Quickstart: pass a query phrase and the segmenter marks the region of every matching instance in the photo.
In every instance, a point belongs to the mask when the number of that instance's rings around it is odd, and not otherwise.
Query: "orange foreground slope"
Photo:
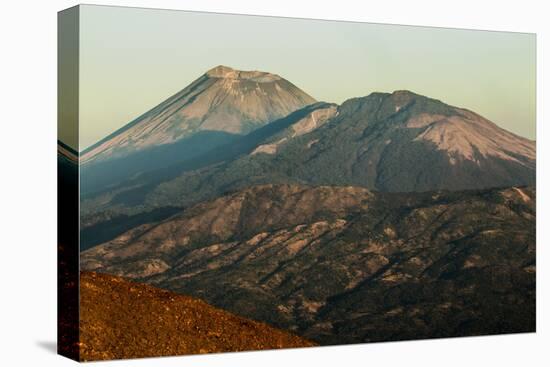
[[[211,306],[203,301],[174,293],[143,284],[129,281],[124,278],[91,272],[82,272],[81,276],[80,293],[80,359],[84,361],[207,353],[284,348],[306,347],[316,345],[302,338],[259,322],[249,320]]]

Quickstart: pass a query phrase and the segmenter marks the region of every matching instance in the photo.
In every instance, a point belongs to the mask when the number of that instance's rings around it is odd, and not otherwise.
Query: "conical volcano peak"
[[[227,66],[219,65],[211,69],[206,72],[205,75],[211,78],[236,79],[245,80],[249,80],[260,83],[265,82],[271,82],[281,80],[280,76],[266,72],[258,71],[245,71],[237,70]]]
[[[222,78],[231,77],[236,75],[238,71],[230,67],[222,65],[219,65],[207,71],[205,74],[206,75],[210,77],[217,78]]]
[[[258,71],[240,71],[223,65],[219,65],[208,71],[183,89],[133,121],[86,150],[81,157],[83,163],[121,158],[131,154],[165,145],[173,144],[201,132],[222,132],[234,135],[243,135],[317,101],[290,82],[274,74]]]

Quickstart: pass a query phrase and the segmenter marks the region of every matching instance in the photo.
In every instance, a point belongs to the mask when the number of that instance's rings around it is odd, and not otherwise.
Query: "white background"
[[[27,1],[7,0],[0,4],[0,134],[0,286],[0,366],[68,365],[74,363],[55,354],[56,316],[56,11],[78,4],[73,1],[53,0]],[[450,27],[530,32],[536,32],[538,41],[537,132],[538,166],[537,309],[537,334],[388,343],[269,352],[258,352],[122,361],[105,363],[120,366],[242,366],[351,365],[464,366],[468,365],[531,366],[549,365],[550,355],[547,351],[550,341],[548,249],[549,230],[548,171],[549,133],[543,124],[545,107],[549,106],[549,72],[543,69],[549,66],[550,36],[548,14],[544,1],[397,0],[355,1],[258,0],[130,1],[95,1],[100,4],[154,7],[236,13]]]

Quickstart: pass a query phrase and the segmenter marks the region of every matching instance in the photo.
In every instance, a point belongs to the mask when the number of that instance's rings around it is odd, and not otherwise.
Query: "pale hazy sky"
[[[282,76],[318,100],[340,103],[349,98],[367,95],[374,91],[387,92],[406,89],[458,106],[473,110],[508,130],[531,139],[535,138],[536,42],[534,34],[477,31],[266,17],[226,15],[160,10],[98,6],[81,6],[80,27],[80,150],[84,149],[135,118],[186,86],[209,69],[220,64],[243,70],[263,70]]]

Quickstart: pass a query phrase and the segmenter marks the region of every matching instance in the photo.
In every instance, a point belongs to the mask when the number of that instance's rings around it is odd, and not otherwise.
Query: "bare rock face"
[[[323,344],[331,344],[535,331],[535,190],[527,187],[473,191],[411,193],[374,193],[359,187],[313,187],[298,185],[260,185],[233,193],[197,205],[162,221],[144,224],[81,254],[82,269],[125,276],[163,288],[201,298],[218,307],[292,331]]]
[[[224,66],[219,66],[210,70],[187,87],[111,135],[89,148],[83,153],[81,161],[84,165],[126,156],[153,147],[169,144],[173,144],[198,132],[205,131],[224,132],[234,134],[245,134],[272,121],[285,116],[298,109],[315,102],[313,98],[280,76],[260,71],[240,71]]]

